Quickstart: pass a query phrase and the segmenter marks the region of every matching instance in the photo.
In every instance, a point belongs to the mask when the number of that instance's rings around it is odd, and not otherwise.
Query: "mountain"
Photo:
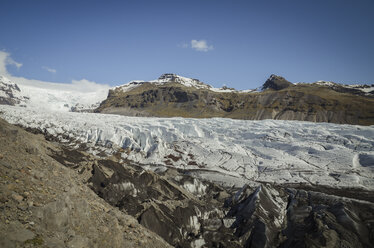
[[[148,81],[134,81],[110,90],[107,99],[102,102],[96,112],[136,116],[179,117],[205,118],[212,117],[224,117],[238,119],[260,120],[264,119],[297,120],[317,122],[330,122],[344,124],[374,125],[374,86],[362,85],[344,85],[321,81],[314,83],[300,83],[294,84],[279,76],[273,75],[265,82],[260,91],[256,90],[240,91],[227,87],[218,89],[203,83],[196,79],[185,78],[174,74],[163,74],[158,80]]]

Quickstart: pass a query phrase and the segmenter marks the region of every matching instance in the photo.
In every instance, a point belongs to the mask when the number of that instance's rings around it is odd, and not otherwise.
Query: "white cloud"
[[[44,69],[49,72],[52,73],[56,73],[57,72],[56,69],[50,68],[46,66],[42,66],[42,69]]]
[[[14,65],[18,67],[22,66],[22,64],[16,62],[11,58],[9,53],[0,50],[0,74],[6,77],[16,84],[46,89],[54,89],[64,91],[70,91],[86,93],[102,91],[106,94],[110,87],[109,85],[99,84],[95,82],[84,79],[78,80],[74,80],[70,83],[57,83],[25,78],[23,77],[19,77],[13,76],[8,72],[6,67],[9,65]]]
[[[197,51],[201,51],[206,52],[213,49],[213,46],[212,45],[208,45],[206,40],[191,40],[191,48],[196,50]]]

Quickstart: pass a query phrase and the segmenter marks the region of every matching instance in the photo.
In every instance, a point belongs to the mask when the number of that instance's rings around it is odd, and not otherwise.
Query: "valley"
[[[344,86],[327,82],[319,82],[312,84],[293,84],[273,74],[260,90],[238,91],[228,88],[217,89],[193,79],[166,74],[152,82],[133,82],[110,90],[107,99],[97,103],[102,94],[75,92],[63,93],[49,89],[29,89],[2,79],[0,114],[0,151],[2,199],[1,232],[0,245],[7,247],[167,247],[374,247],[374,130],[371,117],[372,92],[370,86]],[[277,102],[294,114],[267,115],[278,111]],[[242,110],[245,115],[240,115],[239,101],[245,101]],[[36,95],[45,93],[46,99],[36,99]],[[84,94],[84,105],[78,101]],[[11,234],[19,229],[20,235]],[[248,111],[253,107],[255,112]]]

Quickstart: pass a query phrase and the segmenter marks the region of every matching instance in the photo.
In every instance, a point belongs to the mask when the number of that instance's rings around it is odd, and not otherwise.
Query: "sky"
[[[271,74],[281,75],[292,82],[312,82],[323,80],[347,84],[359,83],[374,84],[374,1],[370,0],[264,0],[242,1],[238,0],[224,1],[217,0],[129,1],[91,0],[87,1],[27,0],[0,0],[0,63],[4,65],[0,73],[11,75],[15,77],[50,82],[70,83],[84,80],[95,83],[116,86],[135,80],[156,80],[162,73],[175,73],[179,75],[198,79],[216,87],[228,86],[238,89],[252,89],[261,86]]]

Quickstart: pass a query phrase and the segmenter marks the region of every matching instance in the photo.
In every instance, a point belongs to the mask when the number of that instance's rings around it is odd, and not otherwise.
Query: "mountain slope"
[[[172,74],[166,74],[171,76],[167,77],[163,74],[158,80],[147,82],[132,82],[121,87],[117,87],[109,91],[108,98],[102,102],[96,112],[141,116],[176,117],[174,116],[199,118],[214,117],[224,117],[238,119],[260,120],[265,119],[296,120],[319,122],[326,122],[368,125],[374,124],[374,98],[372,92],[350,87],[344,87],[338,84],[331,86],[322,83],[304,84],[293,84],[281,77],[273,75],[265,82],[261,92],[238,91],[231,89],[215,89],[196,80],[188,79]],[[189,81],[194,83],[185,83]]]

